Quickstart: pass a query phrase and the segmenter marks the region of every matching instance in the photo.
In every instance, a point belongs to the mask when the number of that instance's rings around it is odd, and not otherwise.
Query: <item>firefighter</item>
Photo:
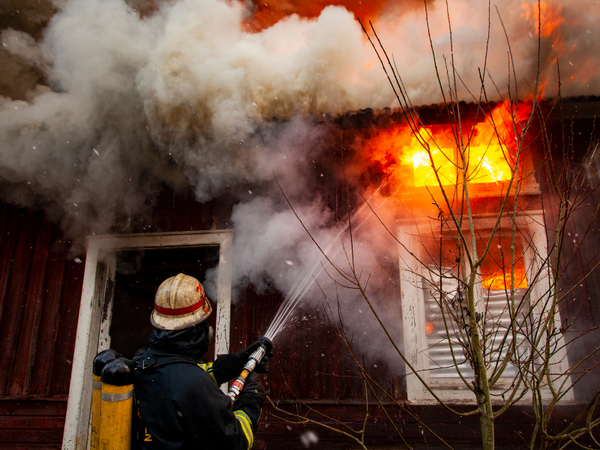
[[[261,341],[257,341],[244,351],[227,355],[219,355],[213,364],[198,364],[197,360],[207,352],[212,336],[212,329],[206,320],[211,313],[212,308],[199,281],[190,276],[180,274],[164,281],[156,291],[155,306],[150,319],[153,327],[148,346],[139,350],[133,360],[135,371],[134,387],[135,399],[132,448],[141,450],[162,449],[186,449],[247,450],[253,446],[253,434],[257,428],[265,393],[257,375],[253,373],[248,379],[232,410],[230,398],[218,388],[221,384],[239,375],[252,352],[261,345]],[[269,354],[254,371],[264,373]]]

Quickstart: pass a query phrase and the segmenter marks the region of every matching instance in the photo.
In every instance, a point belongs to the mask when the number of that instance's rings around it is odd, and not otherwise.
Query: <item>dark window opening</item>
[[[202,246],[193,248],[135,250],[118,251],[115,285],[113,312],[110,330],[111,347],[130,359],[141,346],[146,345],[152,328],[149,318],[154,304],[155,293],[161,283],[166,279],[181,273],[195,277],[202,283],[205,279],[206,271],[217,266],[219,261],[219,246]],[[213,312],[209,318],[209,324],[215,328],[216,308],[215,299],[210,299],[213,307]],[[214,353],[214,342],[208,354]]]

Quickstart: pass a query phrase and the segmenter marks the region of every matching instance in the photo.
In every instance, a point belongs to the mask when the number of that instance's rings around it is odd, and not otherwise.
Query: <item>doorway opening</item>
[[[155,294],[160,284],[166,279],[181,273],[194,277],[204,285],[207,270],[215,268],[219,262],[219,246],[202,246],[193,248],[153,249],[135,249],[116,252],[116,271],[112,321],[110,327],[111,348],[119,352],[128,358],[132,358],[135,352],[142,346],[147,344],[152,328],[149,318],[154,306]],[[213,329],[216,327],[216,314],[211,314],[208,320]],[[211,359],[214,352],[214,343],[212,343],[207,358]],[[216,312],[216,302],[207,295]]]
[[[232,252],[233,230],[213,230],[188,232],[95,236],[89,236],[78,322],[62,449],[86,448],[88,442],[92,387],[92,371],[93,359],[101,351],[111,347],[129,357],[141,346],[146,344],[151,330],[149,316],[153,306],[156,289],[164,279],[182,272],[195,277],[202,283],[205,279],[207,270],[215,268],[215,298],[210,298],[213,305],[213,313],[209,322],[215,328],[214,343],[206,356],[229,353],[231,303]]]

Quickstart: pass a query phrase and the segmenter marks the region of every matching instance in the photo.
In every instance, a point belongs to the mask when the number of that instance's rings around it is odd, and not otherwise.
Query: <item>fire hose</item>
[[[227,394],[230,398],[233,405],[244,387],[245,382],[247,378],[255,369],[261,361],[263,357],[271,351],[272,343],[267,337],[262,337],[258,339],[261,343],[260,347],[251,354],[241,373],[231,385]]]

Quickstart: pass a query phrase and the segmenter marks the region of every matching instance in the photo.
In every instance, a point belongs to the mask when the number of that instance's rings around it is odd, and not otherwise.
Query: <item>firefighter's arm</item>
[[[239,412],[243,412],[251,423],[253,431],[256,431],[260,417],[262,404],[265,398],[265,392],[257,374],[255,373],[251,373],[246,380],[245,385],[238,398],[234,406],[234,413],[237,417]]]
[[[188,430],[189,434],[200,442],[205,442],[208,448],[217,448],[225,450],[247,450],[252,447],[254,438],[253,431],[255,412],[251,408],[237,409],[232,413],[230,399],[222,392],[206,372],[202,371],[202,375],[196,379],[193,384],[186,384],[190,387],[176,401],[176,407],[182,428]]]

